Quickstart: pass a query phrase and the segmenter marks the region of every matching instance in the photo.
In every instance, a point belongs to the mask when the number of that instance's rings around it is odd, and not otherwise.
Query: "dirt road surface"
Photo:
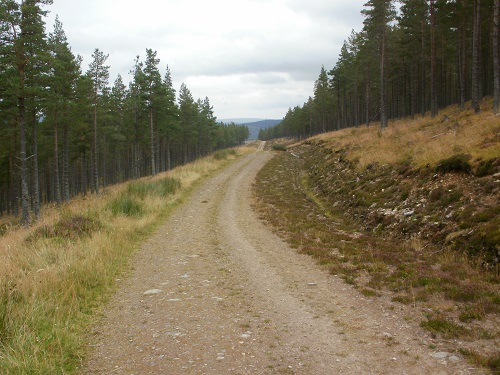
[[[252,210],[251,184],[257,172],[272,155],[269,151],[259,150],[241,158],[202,185],[141,248],[133,260],[133,272],[124,280],[106,309],[101,323],[95,329],[92,351],[84,372],[90,374],[397,374],[478,374],[458,354],[447,353],[429,344],[428,338],[397,304],[390,304],[374,298],[365,298],[357,291],[323,270],[309,257],[296,253],[260,221]]]

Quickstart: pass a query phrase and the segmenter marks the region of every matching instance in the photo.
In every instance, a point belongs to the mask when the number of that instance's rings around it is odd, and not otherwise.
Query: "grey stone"
[[[151,289],[146,291],[142,294],[147,295],[152,295],[161,293],[163,291],[160,289]]]

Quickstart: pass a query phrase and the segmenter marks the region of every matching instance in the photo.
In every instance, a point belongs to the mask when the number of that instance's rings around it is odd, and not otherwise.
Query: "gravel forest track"
[[[478,374],[458,355],[439,353],[431,348],[421,330],[404,319],[403,307],[364,297],[352,287],[321,269],[312,259],[293,250],[259,220],[251,207],[253,201],[251,186],[257,172],[272,157],[272,153],[261,149],[242,157],[201,185],[142,246],[132,260],[132,271],[120,284],[117,292],[104,311],[102,320],[93,332],[91,351],[84,370],[86,374],[397,374]]]

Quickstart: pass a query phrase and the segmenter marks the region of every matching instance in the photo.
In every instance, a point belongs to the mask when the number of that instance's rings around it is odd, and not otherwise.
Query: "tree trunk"
[[[422,21],[421,26],[421,62],[420,60],[421,66],[421,83],[420,88],[421,92],[420,99],[421,103],[420,104],[420,108],[421,116],[424,117],[426,112],[426,75],[425,52],[425,23],[426,22]]]
[[[495,0],[494,3],[493,31],[493,54],[494,88],[494,113],[498,114],[500,110],[500,72],[499,41],[499,37],[500,27],[499,23],[500,13],[500,0]]]
[[[27,161],[26,142],[25,103],[25,97],[18,97],[19,109],[20,137],[20,148],[21,170],[21,211],[22,213],[21,222],[23,226],[28,227],[30,223],[29,202],[28,176]],[[24,70],[22,73],[22,77],[24,77]]]
[[[437,85],[436,56],[436,51],[435,30],[436,26],[435,15],[435,11],[434,0],[430,0],[430,17],[431,39],[431,117],[437,116],[438,112],[438,100]]]
[[[32,115],[33,119],[32,118],[33,124],[33,208],[35,219],[37,220],[41,217],[40,206],[40,186],[39,181],[38,158],[38,153],[37,130],[37,120],[36,111],[33,111]]]
[[[386,40],[386,33],[385,28],[383,34],[382,32],[382,37],[380,49],[380,125],[383,130],[387,125],[386,103],[385,98],[386,93],[385,82],[385,62]]]
[[[369,74],[367,70],[366,77],[365,97],[365,119],[367,128],[370,124],[370,85]]]
[[[82,181],[81,191],[84,196],[87,194],[87,158],[86,153],[84,150],[82,157],[81,165]]]
[[[167,137],[166,144],[166,169],[169,170],[172,168],[171,159],[171,150],[170,141]]]
[[[69,144],[68,129],[68,125],[66,124],[63,130],[63,174],[62,178],[63,194],[63,200],[66,202],[70,200],[70,192],[69,169]]]
[[[463,28],[460,33],[458,64],[459,82],[459,92],[460,90],[459,106],[461,110],[465,110],[466,92],[466,77],[465,79],[466,71],[466,34]]]
[[[94,156],[93,160],[94,172],[94,184],[95,192],[98,196],[99,194],[99,183],[98,162],[98,155],[97,134],[97,94],[95,99],[94,106]]]
[[[411,72],[412,78],[411,77],[412,82],[411,89],[410,87],[411,103],[411,116],[412,120],[414,118],[416,113],[417,113],[417,99],[418,77],[418,68],[417,62],[415,62],[414,67]]]
[[[153,114],[153,110],[154,109],[150,108],[150,135],[151,139],[150,139],[151,159],[151,173],[153,176],[156,175],[155,151],[155,140],[154,131]]]
[[[480,41],[480,0],[474,0],[473,42],[472,56],[472,88],[471,107],[476,113],[480,113],[479,96],[479,75]]]
[[[58,137],[58,133],[57,114],[55,118],[54,129],[54,173],[55,195],[57,206],[60,207],[61,203],[61,196],[60,181],[59,160]]]
[[[10,177],[10,202],[9,207],[11,208],[7,211],[12,215],[17,217],[19,214],[19,182],[17,174],[17,169],[15,165],[15,160],[17,157],[17,149],[16,147],[17,143],[15,139],[13,139],[13,144],[14,146],[13,151],[10,155],[9,159]]]

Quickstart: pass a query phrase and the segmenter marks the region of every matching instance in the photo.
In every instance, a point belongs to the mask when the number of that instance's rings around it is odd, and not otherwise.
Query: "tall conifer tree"
[[[93,170],[95,189],[96,194],[99,194],[98,148],[98,138],[97,134],[98,116],[98,104],[100,95],[105,87],[107,86],[109,77],[109,66],[105,65],[105,63],[109,55],[105,55],[101,50],[95,49],[92,55],[93,61],[89,64],[88,76],[92,79],[93,85],[93,94],[94,102],[93,100],[94,120],[94,143],[93,145],[94,149]]]

